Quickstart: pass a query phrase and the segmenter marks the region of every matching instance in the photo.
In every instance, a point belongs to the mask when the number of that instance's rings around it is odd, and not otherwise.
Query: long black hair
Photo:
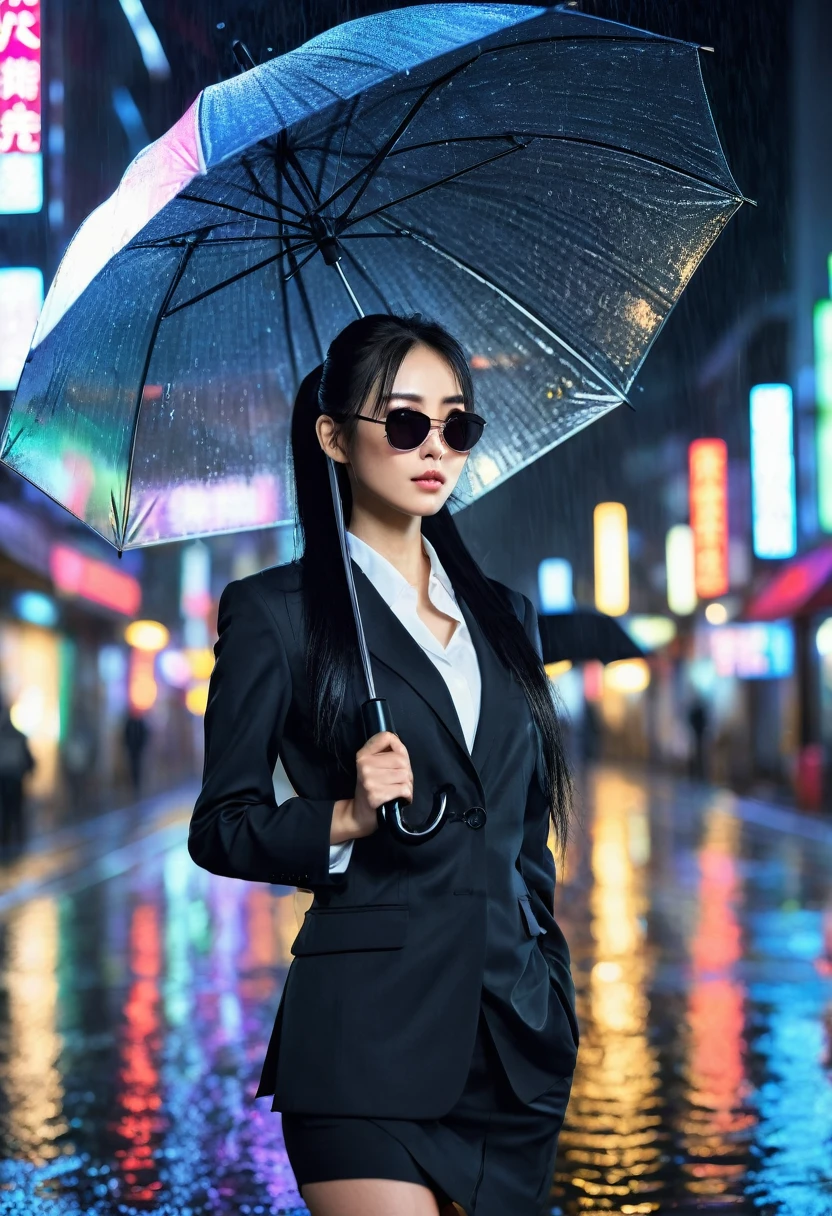
[[[375,313],[349,323],[331,342],[324,361],[303,379],[294,404],[291,432],[298,524],[302,539],[302,590],[308,635],[307,666],[316,743],[339,758],[334,727],[351,677],[360,669],[358,645],[331,498],[326,456],[318,441],[315,426],[321,412],[337,419],[347,451],[354,439],[358,411],[380,416],[404,358],[416,344],[429,347],[447,362],[456,378],[467,409],[474,409],[474,388],[463,347],[440,325],[417,314],[405,317]],[[536,652],[507,597],[483,573],[462,540],[446,503],[435,515],[422,518],[422,532],[435,549],[455,588],[461,594],[498,657],[522,686],[540,735],[545,769],[547,797],[559,847],[565,847],[571,803],[571,782],[550,682]],[[336,466],[345,522],[351,518],[352,493],[345,463]]]

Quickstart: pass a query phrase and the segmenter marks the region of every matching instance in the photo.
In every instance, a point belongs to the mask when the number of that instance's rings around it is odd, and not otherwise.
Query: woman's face
[[[464,408],[464,400],[453,370],[434,350],[416,344],[403,360],[395,379],[391,395],[383,404],[379,417],[383,420],[389,410],[405,407],[427,414],[435,424],[421,446],[411,451],[397,451],[388,442],[383,425],[358,418],[350,450],[346,453],[335,446],[336,427],[326,415],[317,420],[318,437],[325,451],[348,467],[354,501],[368,506],[380,502],[410,516],[429,516],[439,511],[455,487],[467,459],[467,454],[458,453],[446,445],[435,425],[453,411]],[[366,402],[359,413],[369,416],[371,407]]]

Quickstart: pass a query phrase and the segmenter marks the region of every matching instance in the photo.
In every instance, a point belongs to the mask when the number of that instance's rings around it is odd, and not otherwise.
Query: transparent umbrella
[[[175,126],[133,160],[118,189],[77,231],[50,289],[0,446],[0,458],[121,550],[168,540],[275,524],[292,518],[287,464],[291,407],[298,381],[322,358],[330,339],[359,312],[420,312],[439,318],[469,351],[479,406],[489,425],[466,467],[455,507],[464,506],[623,401],[647,351],[699,263],[743,200],[720,147],[703,84],[697,46],[560,8],[489,4],[429,4],[365,17],[334,28],[289,53],[204,90]],[[370,697],[372,677],[340,521],[344,558]]]

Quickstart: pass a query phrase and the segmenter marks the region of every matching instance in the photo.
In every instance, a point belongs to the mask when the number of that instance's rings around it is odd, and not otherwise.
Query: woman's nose
[[[420,453],[425,454],[432,453],[441,458],[446,446],[441,430],[441,424],[434,424],[429,432],[420,449]]]

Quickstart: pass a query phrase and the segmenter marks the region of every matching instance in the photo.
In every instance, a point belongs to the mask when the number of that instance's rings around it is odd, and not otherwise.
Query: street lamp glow
[[[628,634],[643,650],[652,651],[661,648],[669,643],[676,637],[677,631],[676,623],[670,617],[655,615],[636,615],[630,617],[623,623]]]
[[[150,620],[139,620],[133,622],[126,627],[124,637],[127,644],[136,650],[153,653],[163,650],[169,643],[169,632],[163,624]]]
[[[561,676],[572,670],[573,663],[569,660],[559,660],[545,665],[545,670],[548,677],[553,680],[557,680]]]
[[[817,650],[820,655],[825,657],[832,654],[832,617],[827,617],[818,628],[816,635],[816,644]]]
[[[797,546],[792,390],[787,384],[760,384],[750,390],[751,470],[752,484],[753,545],[755,555],[764,559],[779,559],[793,556]]]
[[[187,690],[185,699],[187,710],[193,715],[199,717],[204,715],[207,705],[209,684],[208,681],[203,681],[193,685]]]
[[[205,648],[187,648],[185,653],[190,669],[191,675],[194,680],[207,680],[211,675],[214,664],[214,652],[209,646]]]
[[[666,542],[667,597],[670,610],[677,615],[684,616],[692,614],[696,608],[698,601],[695,583],[695,551],[693,531],[688,525],[680,524],[671,528],[667,533]]]
[[[626,613],[629,607],[629,560],[627,514],[625,506],[620,503],[609,502],[597,504],[594,511],[595,602],[598,610],[612,616],[620,616]]]
[[[728,619],[728,612],[724,604],[719,602],[715,602],[708,605],[705,610],[705,618],[711,625],[720,626],[726,623]]]
[[[650,670],[646,661],[642,659],[630,659],[610,663],[604,670],[604,684],[607,689],[627,694],[637,693],[645,690],[650,682]]]

